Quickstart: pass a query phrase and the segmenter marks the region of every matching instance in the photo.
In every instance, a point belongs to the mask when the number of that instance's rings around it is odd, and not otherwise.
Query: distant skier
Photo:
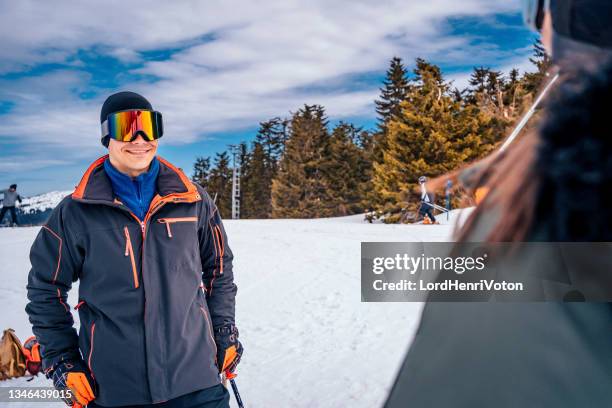
[[[0,224],[1,224],[7,211],[10,211],[12,220],[11,226],[15,226],[19,224],[18,223],[15,204],[18,201],[20,204],[22,202],[22,198],[17,192],[17,184],[12,184],[8,189],[0,190],[0,191],[4,196],[2,209],[0,211]]]
[[[121,92],[108,97],[101,108],[102,143],[110,152],[90,165],[73,193],[62,200],[38,234],[30,252],[31,268],[29,275],[27,312],[40,345],[44,372],[59,390],[70,390],[73,396],[67,403],[75,406],[100,407],[229,408],[229,393],[221,383],[221,374],[232,377],[243,351],[234,322],[236,288],[233,277],[232,254],[218,209],[204,189],[191,181],[182,171],[156,154],[159,138],[163,135],[162,117],[143,96],[131,92]],[[79,280],[78,308],[80,319],[80,333],[76,333],[66,295],[75,280]]]
[[[419,214],[424,217],[424,223],[428,217],[431,223],[437,223],[436,219],[433,213],[433,208],[434,196],[432,193],[428,193],[426,189],[426,184],[427,178],[424,176],[420,176],[418,180],[421,190],[421,201],[419,210]]]

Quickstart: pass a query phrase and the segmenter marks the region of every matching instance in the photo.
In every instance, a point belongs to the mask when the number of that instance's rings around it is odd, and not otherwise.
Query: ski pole
[[[438,210],[442,212],[450,212],[447,209],[434,203],[425,203],[427,204]]]
[[[237,386],[234,379],[232,378],[231,377],[230,382],[234,395],[238,404],[239,408],[244,408]]]

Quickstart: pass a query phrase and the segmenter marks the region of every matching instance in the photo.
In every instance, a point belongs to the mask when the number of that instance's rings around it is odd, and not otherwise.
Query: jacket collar
[[[161,157],[157,156],[160,165],[159,172],[157,179],[157,190],[159,197],[155,196],[157,200],[186,202],[194,202],[202,199],[196,187],[187,177],[182,171]],[[92,163],[85,172],[75,190],[72,194],[72,198],[79,201],[88,202],[95,202],[117,204],[114,200],[114,196],[111,182],[104,169],[103,163],[108,157],[108,155],[104,155]]]

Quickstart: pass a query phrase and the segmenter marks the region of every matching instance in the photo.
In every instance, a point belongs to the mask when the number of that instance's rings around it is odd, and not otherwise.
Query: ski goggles
[[[161,138],[163,134],[163,125],[161,113],[156,111],[140,110],[127,110],[109,114],[107,118],[102,124],[102,138],[109,137],[118,141],[125,142],[129,142],[133,140],[140,134],[145,140],[152,141]]]
[[[525,23],[528,27],[534,31],[540,32],[543,26],[543,24],[545,13],[550,7],[550,0],[523,0],[523,18]]]

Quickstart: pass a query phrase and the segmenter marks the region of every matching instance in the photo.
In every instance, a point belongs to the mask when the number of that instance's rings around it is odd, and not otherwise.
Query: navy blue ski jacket
[[[214,327],[234,323],[236,286],[233,280],[232,255],[218,210],[203,188],[193,183],[178,169],[161,157],[156,194],[143,221],[139,220],[114,194],[103,164],[108,155],[95,161],[87,170],[73,193],[62,200],[38,234],[30,252],[31,268],[28,279],[27,291],[29,302],[26,308],[34,333],[41,345],[43,367],[46,371],[59,361],[82,358],[89,368],[95,381],[96,402],[104,407],[158,403],[220,383],[216,361],[216,347],[213,334]],[[81,323],[79,333],[73,328],[73,318],[66,296],[74,281],[79,282],[78,311]]]

